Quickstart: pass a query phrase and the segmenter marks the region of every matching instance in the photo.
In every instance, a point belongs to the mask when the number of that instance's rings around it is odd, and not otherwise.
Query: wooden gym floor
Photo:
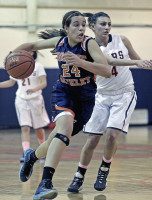
[[[72,180],[78,164],[80,151],[82,146],[86,140],[86,135],[80,133],[76,136],[72,138],[70,146],[67,148],[62,160],[57,168],[53,183],[55,188],[58,190],[59,194],[56,199],[59,200],[152,200],[152,127],[144,127],[130,127],[128,135],[122,134],[119,139],[119,144],[117,153],[112,163],[111,170],[109,175],[107,188],[101,192],[96,191],[93,187],[97,174],[98,168],[101,162],[102,152],[103,154],[104,137],[102,138],[100,143],[94,154],[93,159],[88,169],[83,189],[80,194],[71,194],[66,192],[68,186]],[[20,129],[9,129],[7,130],[0,130],[0,200],[32,200],[34,194],[41,179],[43,167],[43,165],[38,162],[34,165],[34,171],[30,180],[25,183],[20,182],[18,174],[19,173],[20,165],[19,160],[22,154],[22,150],[20,138]],[[31,147],[35,149],[37,146],[37,140],[33,132],[31,134]]]

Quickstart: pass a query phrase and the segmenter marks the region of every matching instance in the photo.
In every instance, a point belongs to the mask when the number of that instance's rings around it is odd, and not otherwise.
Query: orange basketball
[[[14,78],[18,79],[22,79],[26,78],[30,76],[34,70],[35,65],[35,61],[32,55],[28,52],[24,50],[19,50],[14,52],[13,52],[7,56],[6,60],[5,61],[5,68],[9,75],[13,77]]]

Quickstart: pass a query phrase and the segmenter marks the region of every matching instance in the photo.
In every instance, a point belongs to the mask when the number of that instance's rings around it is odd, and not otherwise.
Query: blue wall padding
[[[142,109],[148,109],[149,113],[149,123],[147,124],[152,124],[152,71],[150,70],[145,70],[139,69],[133,68],[135,69],[131,69],[133,75],[138,99],[136,107],[137,109],[141,108]],[[19,126],[16,115],[14,103],[15,97],[15,93],[17,88],[17,84],[14,84],[16,85],[10,88],[0,89],[0,128],[18,127]],[[47,87],[43,90],[43,94],[45,102],[45,105],[49,116],[51,121],[51,94],[52,88],[54,84],[58,78],[58,69],[46,69],[47,77]],[[2,69],[0,69],[0,81],[4,81],[8,79],[9,77],[6,71]]]

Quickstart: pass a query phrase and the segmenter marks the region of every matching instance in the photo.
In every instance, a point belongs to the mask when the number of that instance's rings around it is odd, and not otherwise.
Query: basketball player
[[[15,105],[18,121],[21,128],[21,136],[23,152],[28,149],[30,148],[30,129],[33,128],[38,140],[38,143],[41,144],[45,141],[45,132],[43,128],[44,127],[48,125],[50,121],[45,108],[44,101],[42,94],[42,89],[46,87],[47,83],[46,78],[46,73],[41,63],[35,62],[35,68],[33,72],[29,77],[22,80],[12,78],[11,76],[9,80],[0,83],[0,88],[3,88],[12,87],[17,81],[18,87],[16,94]],[[37,56],[37,52],[36,51],[31,53],[36,60]],[[20,162],[24,162],[24,153],[23,156],[20,160]]]
[[[26,151],[25,161],[20,170],[20,179],[24,182],[28,180],[32,174],[33,166],[36,160],[46,155],[46,159],[44,167],[42,179],[34,196],[34,200],[45,199],[54,199],[57,195],[57,190],[53,188],[52,179],[62,155],[65,149],[69,144],[71,136],[77,134],[83,127],[83,125],[87,123],[92,113],[95,101],[96,86],[94,76],[94,74],[98,74],[103,77],[110,78],[111,74],[111,71],[104,56],[101,51],[98,45],[93,38],[86,36],[85,37],[86,21],[82,13],[78,11],[70,11],[64,15],[62,22],[62,29],[58,30],[54,30],[47,32],[42,32],[41,37],[48,39],[32,43],[23,44],[14,50],[21,50],[32,51],[50,48],[56,48],[58,63],[60,71],[59,75],[59,79],[54,87],[53,96],[54,97],[53,101],[55,105],[55,116],[56,126],[45,142],[39,146],[36,152],[30,149]]]
[[[87,169],[92,157],[94,151],[102,135],[106,133],[106,139],[104,149],[104,154],[102,160],[94,186],[95,190],[101,191],[106,188],[108,173],[109,175],[110,166],[117,149],[117,141],[121,133],[127,134],[130,120],[132,114],[135,108],[137,98],[136,93],[134,89],[134,83],[133,78],[128,66],[110,66],[112,74],[110,78],[106,79],[98,75],[97,75],[96,79],[97,87],[97,91],[95,105],[92,115],[89,121],[84,128],[84,133],[90,134],[81,152],[80,160],[77,171],[71,184],[68,188],[68,191],[71,192],[78,193],[82,188],[83,183]],[[110,34],[111,26],[111,20],[108,14],[101,12],[94,14],[90,14],[88,20],[89,26],[95,34],[95,39],[99,45],[101,49],[104,54],[109,55],[115,58],[126,59],[132,59],[139,60],[140,58],[139,56],[133,48],[129,40],[124,36]]]
[[[34,162],[43,154],[47,153],[41,182],[34,196],[34,199],[54,199],[57,195],[57,190],[53,188],[52,179],[59,162],[66,146],[68,146],[70,141],[71,135],[77,134],[83,127],[89,119],[92,113],[95,101],[96,86],[94,78],[94,74],[98,74],[107,78],[111,76],[111,72],[106,60],[97,43],[92,38],[85,36],[86,22],[84,15],[77,11],[72,11],[65,14],[63,18],[62,25],[63,29],[58,31],[51,30],[52,38],[32,43],[25,43],[14,50],[21,50],[32,51],[50,48],[56,48],[58,63],[60,71],[59,78],[54,88],[53,94],[55,105],[55,115],[56,126],[45,142],[35,151],[29,150],[26,152],[25,161],[20,171],[20,179],[23,181],[27,181],[31,174]],[[52,141],[52,136],[53,132],[55,136]]]

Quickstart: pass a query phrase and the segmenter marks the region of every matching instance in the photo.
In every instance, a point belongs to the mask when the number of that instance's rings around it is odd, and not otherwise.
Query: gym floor
[[[112,163],[110,173],[108,179],[108,184],[106,189],[101,192],[96,191],[93,187],[101,161],[105,137],[103,136],[98,147],[95,151],[94,156],[86,174],[83,189],[79,194],[72,194],[67,192],[67,188],[71,182],[78,165],[81,148],[85,142],[87,136],[81,133],[72,138],[69,146],[66,150],[58,167],[54,176],[53,183],[54,187],[58,190],[57,200],[130,200],[151,200],[152,196],[152,126],[147,126],[141,127],[130,127],[128,135],[122,134],[119,139],[118,149],[115,157]],[[22,155],[22,151],[20,135],[20,129],[5,129],[0,131],[0,200],[32,200],[34,194],[41,179],[44,164],[43,164],[38,161],[34,166],[34,171],[32,177],[26,183],[22,183],[19,179],[18,172],[19,174],[20,165],[19,160]],[[31,147],[34,149],[38,146],[36,137],[32,131],[31,136]],[[47,135],[49,134],[49,130],[45,130]]]

